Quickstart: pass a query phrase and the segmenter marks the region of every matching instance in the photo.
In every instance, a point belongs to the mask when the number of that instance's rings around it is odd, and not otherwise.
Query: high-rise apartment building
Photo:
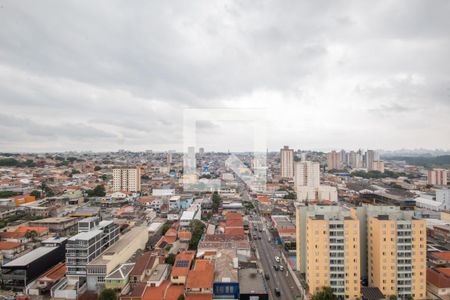
[[[363,278],[368,280],[369,286],[378,287],[383,294],[387,296],[395,295],[404,299],[410,296],[416,299],[425,299],[426,241],[426,231],[425,220],[415,219],[413,211],[403,211],[397,206],[384,206],[364,205],[351,211],[360,219],[361,245],[361,273]]]
[[[384,165],[384,161],[380,160],[375,160],[374,162],[373,160],[372,166],[372,170],[382,172],[380,173],[384,173],[385,169]]]
[[[113,191],[115,192],[119,191],[130,192],[137,192],[141,191],[141,170],[139,167],[135,168],[122,167],[120,168],[113,168]]]
[[[362,168],[363,164],[362,163],[362,158],[361,153],[352,151],[348,154],[348,164],[351,168],[355,169]]]
[[[342,167],[340,157],[340,153],[337,152],[333,150],[329,153],[328,154],[327,162],[328,170],[337,170],[341,168]]]
[[[305,275],[311,294],[322,287],[331,286],[337,295],[355,299],[357,294],[351,295],[353,278],[356,276],[350,272],[352,268],[358,272],[357,278],[367,279],[369,286],[378,288],[387,297],[394,295],[399,298],[426,299],[426,224],[425,220],[414,218],[414,212],[401,210],[395,206],[380,206],[366,205],[348,210],[342,207],[334,206],[308,206],[298,203],[296,207],[296,228],[297,254],[296,261],[298,270]],[[344,285],[341,280],[343,275],[345,280]],[[352,263],[358,262],[358,268]],[[340,272],[344,266],[344,275]]]
[[[173,155],[172,151],[168,151],[166,155],[167,165],[170,166],[173,162],[173,158],[172,153]]]
[[[365,157],[365,166],[367,170],[368,171],[374,170],[373,169],[373,162],[375,161],[376,153],[374,150],[367,150]]]
[[[289,147],[288,146],[284,146],[280,151],[280,174],[282,178],[290,178],[290,179],[294,177],[294,153],[293,149],[289,149]]]
[[[369,265],[368,272],[369,286],[377,286],[384,295],[394,295],[401,299],[405,299],[411,297],[414,299],[426,299],[426,221],[407,217],[402,214],[393,214],[389,215],[382,215],[372,216],[368,218],[368,255]]]
[[[448,179],[448,171],[445,169],[434,169],[428,171],[428,175],[427,180],[428,184],[435,185],[443,186],[447,185]]]
[[[355,299],[360,297],[360,245],[359,220],[346,211],[337,206],[307,206],[297,205],[297,216],[296,220],[297,230],[297,269],[305,273],[306,280],[309,288],[309,293],[313,295],[325,287],[331,287],[334,294],[344,299]]]
[[[302,186],[315,187],[319,187],[320,183],[320,164],[317,162],[307,161],[295,162],[295,173],[294,177],[295,187],[297,189]]]

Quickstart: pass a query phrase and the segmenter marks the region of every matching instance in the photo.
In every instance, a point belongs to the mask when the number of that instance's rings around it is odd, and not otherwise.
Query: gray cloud
[[[350,145],[380,148],[425,147],[450,148],[449,127],[434,131],[450,112],[450,60],[450,20],[448,16],[450,4],[444,0],[430,2],[418,1],[274,1],[138,1],[26,1],[2,0],[0,11],[0,92],[2,149],[14,151],[65,149],[83,149],[104,150],[122,148],[176,148],[182,145],[182,117],[184,108],[207,108],[220,107],[265,108],[269,111],[268,118],[270,147],[274,149],[286,143],[303,148],[311,147],[328,148]],[[218,150],[239,147],[238,142],[219,140],[221,127],[206,122],[197,127],[205,133],[210,146]],[[402,123],[412,130],[401,129],[401,134],[417,137],[413,141],[395,136],[389,128],[402,128]],[[365,136],[368,131],[386,137],[374,141]],[[417,130],[418,125],[426,122],[429,132]],[[360,119],[358,131],[351,123]],[[236,124],[235,132],[243,129]]]

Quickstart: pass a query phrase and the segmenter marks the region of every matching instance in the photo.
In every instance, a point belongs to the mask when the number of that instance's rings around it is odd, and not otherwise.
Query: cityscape
[[[0,300],[450,300],[450,0],[315,1],[301,0],[175,0],[171,1],[69,0],[0,0]]]
[[[2,263],[1,282],[4,297],[49,297],[57,299],[82,299],[100,295],[105,291],[112,291],[117,299],[130,300],[143,299],[322,299],[328,291],[338,299],[446,299],[446,286],[450,281],[450,192],[448,185],[449,156],[436,156],[433,161],[448,161],[440,168],[436,162],[429,165],[410,164],[400,157],[384,156],[373,150],[338,151],[324,152],[296,150],[284,145],[278,152],[267,152],[263,167],[252,152],[234,153],[246,167],[236,174],[227,165],[228,152],[209,152],[203,148],[189,147],[195,158],[194,174],[182,174],[189,156],[176,151],[158,152],[133,152],[125,150],[101,153],[87,152],[24,154],[3,153],[0,162],[1,227],[0,246]],[[266,185],[252,189],[245,184],[246,176],[252,176],[257,168],[266,168]],[[210,181],[219,181],[219,188],[205,189]],[[183,188],[187,181],[189,189]]]

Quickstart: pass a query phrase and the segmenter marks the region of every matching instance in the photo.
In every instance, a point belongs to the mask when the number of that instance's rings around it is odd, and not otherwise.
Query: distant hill
[[[384,159],[389,160],[393,160],[404,161],[408,164],[423,166],[428,167],[450,167],[450,155],[441,155],[443,156],[428,157],[420,156],[416,157],[404,156],[395,156],[383,157]]]

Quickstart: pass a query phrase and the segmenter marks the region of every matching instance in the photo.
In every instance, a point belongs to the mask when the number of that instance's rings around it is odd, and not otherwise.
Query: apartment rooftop
[[[69,238],[69,242],[70,241],[84,240],[87,241],[93,238],[98,235],[103,233],[103,231],[98,229],[94,229],[87,232],[82,232],[75,235]]]

